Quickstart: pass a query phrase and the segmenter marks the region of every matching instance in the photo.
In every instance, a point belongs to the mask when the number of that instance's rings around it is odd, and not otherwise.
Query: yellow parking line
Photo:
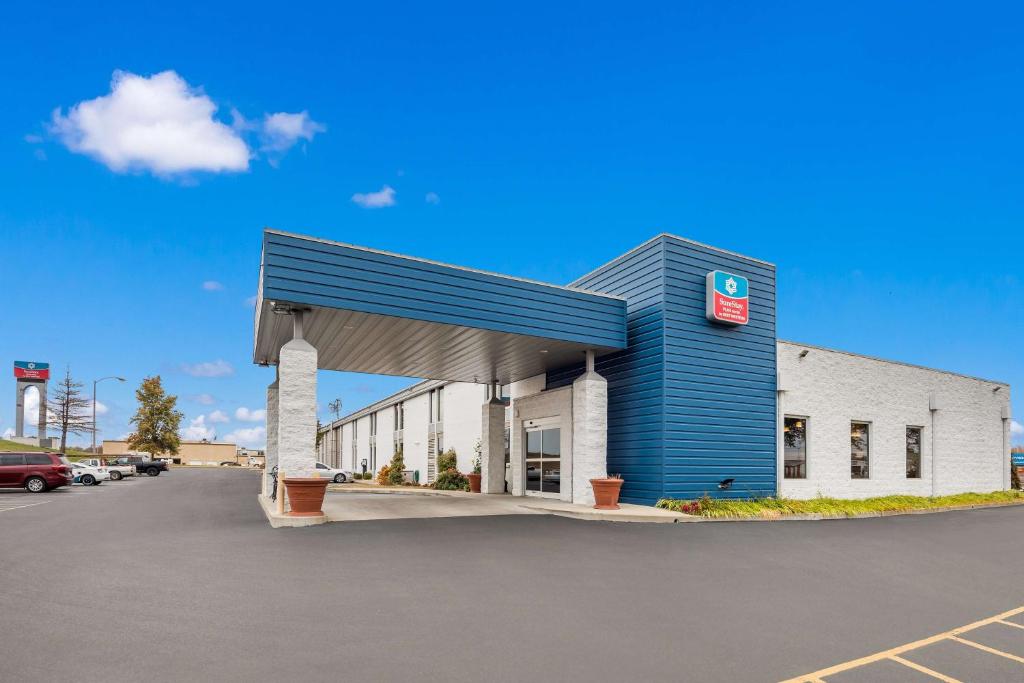
[[[995,623],[999,623],[1008,626],[1014,627],[1020,629],[1024,629],[1024,625],[1023,625],[1005,620],[999,620]]]
[[[804,675],[785,680],[781,683],[811,683],[816,680],[848,670],[869,664],[938,642],[992,623],[1005,620],[1009,617],[1024,613],[1024,606],[1022,606],[976,622],[894,648],[839,664]]]
[[[1024,657],[1022,657],[993,648],[974,641],[953,635],[950,639],[986,652],[1006,658],[1024,664]]]
[[[898,656],[894,655],[888,658],[898,663],[947,683],[963,683],[957,679],[948,676],[924,666]]]

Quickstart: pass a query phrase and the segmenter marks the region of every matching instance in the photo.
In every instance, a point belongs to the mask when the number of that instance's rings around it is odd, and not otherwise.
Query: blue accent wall
[[[609,381],[608,471],[624,475],[623,501],[653,505],[660,497],[695,498],[706,493],[715,497],[746,497],[776,493],[776,373],[775,268],[771,265],[664,234],[575,282],[577,286],[626,297],[628,348],[599,358],[595,369]],[[746,326],[728,327],[709,322],[705,313],[705,276],[712,270],[727,271],[750,279],[750,321]],[[548,373],[549,388],[569,384],[583,370],[579,365]],[[736,479],[730,491],[720,491],[717,484],[726,477]]]
[[[327,307],[581,343],[609,349],[625,347],[625,303],[620,299],[488,273],[338,243],[268,230],[264,232],[262,295],[267,300]]]

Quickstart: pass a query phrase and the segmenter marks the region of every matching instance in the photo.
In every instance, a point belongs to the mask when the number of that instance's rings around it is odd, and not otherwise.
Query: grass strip
[[[906,512],[952,507],[965,507],[989,504],[1024,503],[1024,491],[1011,490],[986,493],[969,493],[932,497],[898,495],[859,499],[843,499],[820,497],[804,500],[771,497],[750,499],[716,499],[706,496],[696,500],[660,499],[656,507],[708,518],[778,518],[791,515],[818,515],[848,517],[869,513]]]

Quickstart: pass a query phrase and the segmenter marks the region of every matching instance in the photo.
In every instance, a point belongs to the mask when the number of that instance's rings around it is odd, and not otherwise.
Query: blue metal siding
[[[663,248],[659,241],[654,241],[576,281],[573,286],[625,296],[628,346],[625,350],[598,357],[595,370],[608,380],[608,472],[621,474],[625,479],[621,495],[622,502],[651,504],[659,498],[663,489],[663,401],[665,377],[664,358],[665,317],[664,312]],[[584,370],[581,364],[547,374],[547,387],[552,388],[569,384]]]
[[[661,497],[694,498],[704,495],[738,497],[774,494],[776,479],[776,394],[775,271],[772,265],[664,235],[574,283],[579,287],[626,296],[628,349],[597,358],[596,370],[609,381],[608,471],[624,475],[623,501],[651,505]],[[705,275],[712,270],[726,270],[750,279],[750,321],[747,326],[727,327],[710,323],[705,316]],[[569,384],[583,369],[578,365],[547,374],[549,388]],[[728,477],[737,480],[729,492],[720,492],[717,484]]]
[[[776,486],[776,382],[775,271],[771,265],[666,236],[665,241],[665,419],[663,463],[664,478],[663,497],[694,498],[705,494],[728,497],[774,494]],[[723,270],[747,277],[750,283],[750,320],[746,326],[729,327],[710,323],[705,316],[705,276],[711,270]],[[717,484],[728,477],[736,479],[731,490],[721,493]]]
[[[582,343],[604,348],[623,348],[626,343],[625,303],[619,299],[399,256],[330,242],[269,231],[264,232],[263,295],[265,299],[341,309]]]

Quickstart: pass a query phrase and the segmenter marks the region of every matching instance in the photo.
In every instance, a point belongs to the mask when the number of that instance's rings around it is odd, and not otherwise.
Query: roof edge
[[[887,359],[875,356],[842,350],[829,348],[817,345],[781,339],[776,339],[777,343],[808,348],[810,349],[840,354],[917,369],[983,382],[990,384],[995,384],[1009,388],[1012,386],[1007,382],[989,379],[922,365],[901,361]]]
[[[624,253],[582,275],[571,282],[568,286],[575,288],[578,282],[591,276],[601,270],[615,264],[661,239],[669,238],[731,256],[748,260],[768,266],[775,270],[777,264],[754,257],[704,243],[667,232],[660,232]]]
[[[616,300],[625,300],[625,297],[568,285],[560,285],[548,282],[469,267],[457,265],[415,256],[323,238],[266,227],[263,233],[267,233],[349,248],[367,252],[448,268],[479,274],[561,290],[569,291]]]

